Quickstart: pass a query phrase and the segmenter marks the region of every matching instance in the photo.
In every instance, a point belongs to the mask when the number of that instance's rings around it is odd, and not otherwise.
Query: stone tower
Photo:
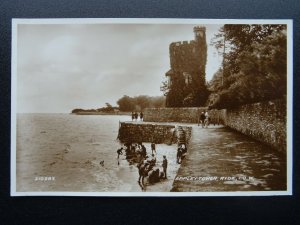
[[[194,28],[195,39],[190,41],[176,42],[171,43],[169,47],[170,61],[170,65],[171,69],[165,74],[168,78],[168,91],[166,95],[166,107],[188,107],[203,106],[207,99],[208,94],[205,83],[205,69],[207,57],[206,32],[206,28],[202,26],[198,26]]]

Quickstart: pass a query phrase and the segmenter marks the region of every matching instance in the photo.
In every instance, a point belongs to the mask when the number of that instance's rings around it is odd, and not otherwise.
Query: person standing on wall
[[[143,121],[143,112],[140,112],[140,120]]]
[[[134,112],[132,112],[131,116],[132,118],[132,122],[135,118],[135,116]]]

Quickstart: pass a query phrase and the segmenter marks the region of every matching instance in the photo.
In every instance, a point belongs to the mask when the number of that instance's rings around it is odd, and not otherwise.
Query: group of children
[[[157,154],[156,149],[156,145],[153,141],[151,144],[151,154],[147,154],[147,150],[145,146],[141,143],[125,143],[124,146],[117,150],[117,158],[119,159],[120,155],[123,155],[123,151],[124,151],[126,155],[126,159],[136,159],[134,160],[137,164],[138,169],[139,168],[143,167],[149,171],[150,170],[156,165],[156,156]],[[168,163],[167,159],[165,155],[163,155],[163,161],[162,165],[163,169],[163,177],[161,177],[167,179],[167,169]]]

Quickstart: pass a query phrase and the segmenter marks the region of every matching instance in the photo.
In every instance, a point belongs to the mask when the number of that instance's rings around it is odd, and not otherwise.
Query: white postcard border
[[[258,19],[174,19],[169,19],[163,18],[159,19],[145,18],[137,18],[133,19],[127,18],[108,18],[96,19],[92,18],[80,19],[71,18],[67,19],[12,19],[12,48],[11,69],[12,73],[11,78],[11,196],[107,196],[105,197],[113,196],[136,197],[150,197],[154,196],[159,197],[177,197],[200,196],[267,196],[292,195],[293,158],[293,20],[289,19],[270,19],[266,20]],[[225,24],[287,24],[287,191],[256,191],[222,192],[16,192],[16,134],[17,94],[17,42],[18,32],[17,28],[19,24]]]

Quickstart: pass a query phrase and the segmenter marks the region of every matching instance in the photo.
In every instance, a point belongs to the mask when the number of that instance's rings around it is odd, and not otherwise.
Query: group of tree
[[[114,107],[109,103],[105,103],[105,107],[103,107],[96,109],[87,109],[77,108],[72,110],[72,113],[83,113],[81,112],[90,113],[96,113],[96,112],[111,113],[117,111],[115,110],[119,111],[119,108],[118,107]]]
[[[161,108],[165,107],[165,96],[157,96],[153,97],[151,96],[143,95],[132,97],[130,97],[126,95],[125,95],[117,101],[118,107],[117,106],[113,106],[109,103],[105,103],[105,107],[103,107],[96,109],[87,109],[77,108],[72,110],[72,113],[76,114],[77,113],[95,113],[99,112],[106,113],[113,113],[117,111],[126,112],[138,111],[142,111],[146,108]]]
[[[134,97],[130,97],[130,96],[125,95],[117,101],[118,107],[119,105],[119,110],[125,112],[140,111],[142,111],[146,108],[158,108],[165,107],[165,98],[164,96],[150,97],[152,96],[142,95]]]
[[[119,107],[114,107],[109,103],[105,103],[105,107],[98,108],[97,111],[102,112],[113,112],[120,109],[117,108]]]
[[[215,46],[223,57],[223,65],[215,74],[212,80],[209,82],[208,87],[211,93],[208,105],[215,108],[228,108],[243,104],[273,99],[282,97],[286,95],[287,87],[287,29],[286,25],[259,25],[229,24],[223,26],[213,40],[211,44]]]

